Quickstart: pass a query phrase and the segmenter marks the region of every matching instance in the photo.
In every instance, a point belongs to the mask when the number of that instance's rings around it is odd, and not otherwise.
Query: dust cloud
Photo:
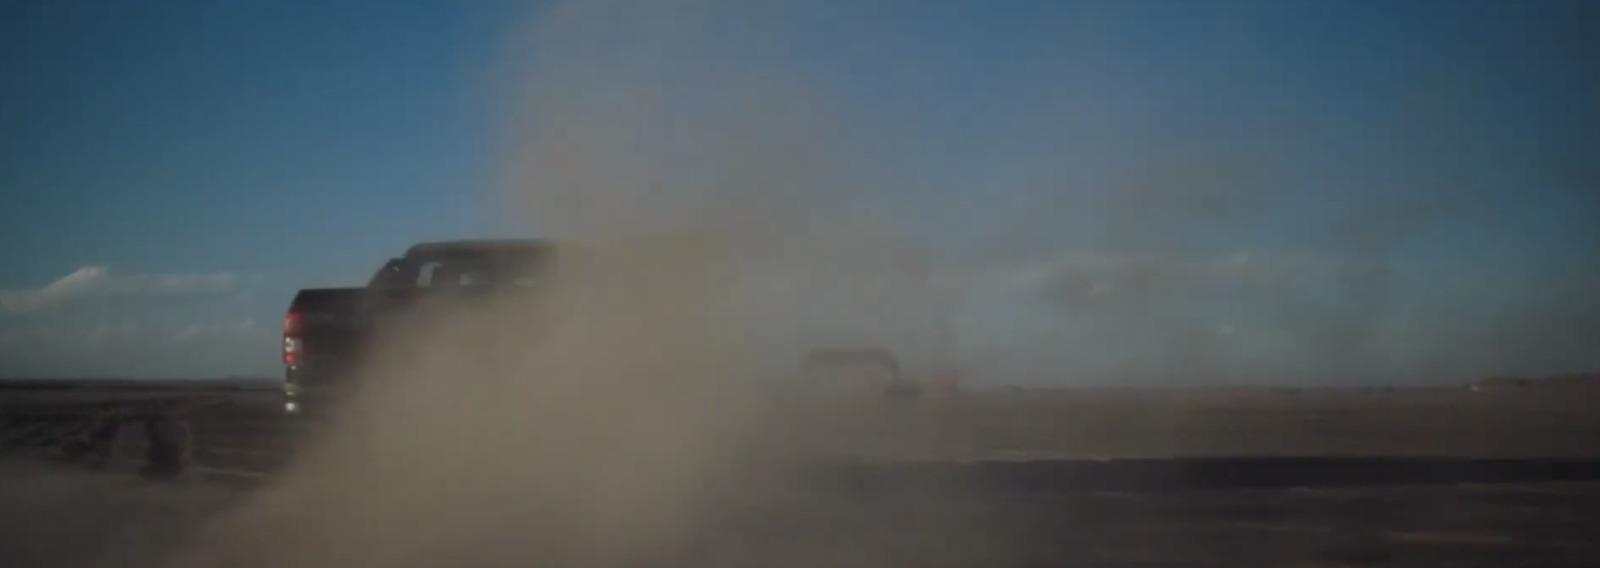
[[[784,57],[786,9],[781,3],[707,2],[562,2],[540,9],[531,28],[507,43],[517,96],[499,156],[507,206],[522,212],[533,233],[583,245],[584,254],[560,261],[550,289],[533,299],[507,299],[443,315],[423,329],[400,330],[362,372],[366,391],[283,480],[209,526],[171,566],[527,566],[887,564],[992,552],[1003,529],[970,517],[923,512],[913,546],[892,538],[844,547],[800,546],[795,534],[763,539],[732,537],[775,510],[789,517],[853,511],[854,504],[788,475],[788,465],[829,459],[851,441],[837,426],[860,414],[777,397],[762,378],[793,367],[796,344],[905,337],[939,327],[926,313],[958,297],[933,285],[949,268],[880,203],[883,184],[917,177],[894,169],[892,137],[870,129]],[[1262,136],[1257,147],[1214,148],[1202,137],[1187,145],[1164,133],[1120,146],[1130,161],[1128,177],[1112,181],[1104,238],[1092,243],[1044,242],[1061,217],[1047,207],[1015,208],[988,233],[967,235],[995,252],[1104,248],[1155,261],[1121,263],[1112,294],[1134,294],[1205,275],[1169,262],[1203,233],[1259,220],[1275,203],[1267,187],[1297,168],[1291,136]],[[1359,204],[1333,240],[1350,257],[1334,287],[1348,297],[1331,303],[1279,289],[1270,310],[1294,319],[1287,335],[1327,354],[1329,373],[1348,372],[1390,301],[1392,252],[1428,223],[1432,209]],[[1129,370],[1222,376],[1231,371],[1209,318],[1169,315],[1153,302],[1139,319],[1169,342],[1129,363]],[[1054,277],[1058,306],[1103,297],[1106,288],[1060,269]],[[775,330],[773,322],[809,319],[853,328],[834,335]],[[1241,263],[1262,278],[1290,263]],[[952,486],[937,493],[945,501],[962,501],[965,488]],[[888,403],[864,400],[868,414]],[[1050,170],[1032,178],[1054,184]]]
[[[773,290],[799,275],[851,279],[924,269],[914,248],[888,223],[848,208],[859,165],[844,124],[835,121],[823,97],[762,52],[764,41],[698,46],[696,32],[707,24],[710,2],[665,5],[590,2],[561,4],[540,13],[516,130],[505,158],[510,195],[537,233],[577,244],[582,252],[559,257],[548,289],[536,298],[509,299],[443,314],[422,327],[396,331],[362,371],[362,394],[280,482],[212,525],[171,565],[194,566],[813,565],[854,554],[869,565],[888,561],[887,552],[856,546],[844,551],[787,550],[718,535],[755,511],[823,511],[849,505],[788,475],[785,464],[812,463],[829,453],[820,418],[802,402],[772,397],[771,384],[756,379],[795,365],[798,354],[776,349],[760,327]],[[942,539],[943,546],[920,553],[948,555],[970,548],[959,530],[923,530],[918,539]],[[673,77],[651,63],[670,56]]]

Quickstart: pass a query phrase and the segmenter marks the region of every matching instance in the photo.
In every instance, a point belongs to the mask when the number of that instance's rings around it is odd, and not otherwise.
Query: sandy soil
[[[1545,483],[1438,487],[1207,491],[1170,494],[993,494],[980,499],[906,492],[837,500],[754,504],[732,511],[717,530],[698,536],[683,559],[662,559],[669,566],[1480,566],[1585,566],[1600,559],[1600,545],[1587,538],[1600,530],[1600,484]],[[0,466],[0,520],[0,565],[20,567],[162,566],[167,556],[208,537],[197,531],[207,518],[224,510],[245,494],[242,490],[197,480],[175,483],[148,482],[117,473],[93,473],[30,462],[9,461]],[[471,566],[517,565],[517,546],[478,542],[468,549],[437,551],[434,558]]]
[[[1062,489],[1070,483],[959,485],[920,482],[915,475],[887,476],[869,486],[787,495],[759,490],[734,497],[659,555],[661,566],[1587,566],[1600,560],[1600,550],[1588,536],[1600,533],[1600,482],[1543,482],[1509,477],[1492,484],[1431,479],[1432,485],[1221,489],[1170,491]],[[1087,396],[1047,399],[929,400],[907,405],[866,404],[833,406],[819,438],[840,454],[921,459],[1096,457],[1361,455],[1594,458],[1600,451],[1592,433],[1600,423],[1591,401],[1569,397],[1432,395],[1284,395],[1219,398]],[[198,439],[213,450],[196,452],[202,467],[178,482],[144,482],[124,467],[97,473],[18,455],[0,465],[0,567],[167,566],[168,558],[223,541],[235,552],[228,563],[199,565],[323,566],[338,555],[306,554],[308,565],[294,562],[318,518],[338,508],[278,509],[268,532],[251,533],[257,521],[214,523],[273,490],[270,478],[242,478],[222,472],[247,470],[269,451],[249,421],[197,420]],[[396,566],[516,566],[553,559],[525,539],[541,530],[525,519],[473,538],[451,537],[393,560]],[[388,534],[412,534],[443,521],[386,519]],[[447,499],[442,507],[413,505],[395,510],[456,515]],[[1197,475],[1193,468],[1156,481]],[[586,559],[565,565],[613,565]],[[135,428],[123,442],[138,445]]]
[[[236,489],[204,483],[167,484],[144,481],[124,472],[96,473],[39,462],[13,459],[0,464],[0,509],[4,510],[0,525],[0,565],[20,567],[79,567],[156,566],[164,555],[187,544],[186,540],[206,518],[228,507],[242,495]]]

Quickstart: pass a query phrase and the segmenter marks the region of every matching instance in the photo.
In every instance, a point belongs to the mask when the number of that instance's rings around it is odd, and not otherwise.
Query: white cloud
[[[245,319],[237,322],[222,322],[196,323],[185,326],[173,335],[173,339],[178,342],[186,342],[226,336],[245,336],[262,334],[267,330],[252,319]]]
[[[243,279],[240,275],[224,272],[204,274],[124,274],[104,266],[85,266],[42,287],[29,289],[0,290],[0,308],[12,313],[23,313],[47,311],[98,300],[139,298],[156,299],[179,299],[207,296],[235,291],[241,286]]]
[[[0,330],[0,377],[98,377],[135,378],[216,377],[238,375],[271,376],[279,370],[273,325],[262,325],[257,320],[240,319],[182,324],[163,322],[109,320],[78,326],[54,325]]]
[[[136,337],[141,331],[139,327],[130,322],[123,322],[118,324],[101,324],[88,331],[85,336],[85,340],[91,345],[102,344],[107,342],[124,340]]]

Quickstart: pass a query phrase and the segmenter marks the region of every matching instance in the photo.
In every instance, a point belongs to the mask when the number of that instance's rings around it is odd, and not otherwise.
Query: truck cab
[[[426,301],[432,307],[495,292],[536,290],[550,275],[558,252],[553,242],[537,239],[510,240],[462,240],[420,243],[410,247],[402,255],[383,262],[364,287],[299,289],[284,318],[281,350],[285,373],[285,413],[305,413],[312,398],[339,393],[354,380],[354,373],[380,331],[414,312]]]

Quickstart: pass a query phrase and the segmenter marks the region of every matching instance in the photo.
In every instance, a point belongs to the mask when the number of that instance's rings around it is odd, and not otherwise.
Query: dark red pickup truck
[[[420,243],[409,248],[402,256],[388,260],[363,287],[302,289],[297,292],[285,316],[281,349],[285,372],[285,411],[292,414],[303,412],[349,385],[353,378],[352,371],[372,346],[378,330],[402,323],[425,302],[437,306],[440,299],[468,298],[497,291],[535,288],[554,264],[557,248],[553,242],[527,238],[523,240],[468,240]]]

